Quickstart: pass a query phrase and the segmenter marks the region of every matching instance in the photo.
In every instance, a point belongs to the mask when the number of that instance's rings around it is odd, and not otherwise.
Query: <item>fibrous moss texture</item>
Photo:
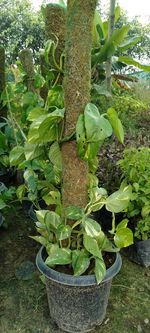
[[[30,49],[24,49],[20,52],[19,56],[24,72],[25,70],[26,76],[26,82],[28,90],[31,91],[35,92],[34,83],[34,74],[35,76],[34,67],[32,53]]]
[[[68,0],[67,5],[66,35],[65,52],[65,70],[64,85],[65,107],[65,126],[64,135],[69,135],[75,131],[76,123],[79,116],[83,112],[86,105],[90,100],[91,76],[91,55],[92,33],[92,26],[97,0]],[[63,205],[66,207],[71,205],[75,205],[81,207],[85,207],[88,199],[88,170],[87,163],[79,159],[76,149],[76,142],[67,142],[62,146],[63,168],[63,178],[62,195]]]
[[[65,45],[65,31],[66,13],[66,9],[63,7],[56,4],[49,4],[45,7],[44,12],[45,25],[46,39],[48,40],[50,39],[57,43],[58,42],[56,53],[56,60],[59,64],[59,60],[62,53],[64,49]]]
[[[1,45],[0,47],[0,94],[1,94],[5,87],[5,50]]]

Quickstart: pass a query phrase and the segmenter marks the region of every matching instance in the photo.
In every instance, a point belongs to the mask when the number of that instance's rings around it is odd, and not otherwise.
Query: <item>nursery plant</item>
[[[32,121],[27,137],[27,144],[30,152],[34,153],[41,147],[47,146],[49,150],[49,156],[52,161],[55,170],[59,168],[61,172],[61,191],[51,191],[56,207],[53,211],[47,210],[36,210],[37,219],[36,226],[40,236],[32,236],[44,246],[37,255],[37,264],[42,273],[45,274],[51,316],[62,330],[73,332],[85,332],[100,324],[105,316],[107,301],[112,277],[120,270],[121,262],[119,254],[115,254],[121,247],[130,245],[133,241],[132,232],[127,226],[127,220],[123,220],[116,228],[115,223],[115,213],[126,210],[131,196],[131,186],[125,186],[121,185],[119,190],[109,196],[104,188],[98,187],[98,181],[95,174],[98,164],[97,153],[104,140],[112,135],[113,130],[122,144],[124,137],[123,128],[115,110],[110,108],[106,114],[101,115],[96,106],[90,102],[91,72],[91,47],[92,41],[91,30],[97,1],[79,1],[68,1],[67,8],[65,61],[65,73],[63,86],[64,94],[64,108],[55,105],[51,108],[38,110],[34,110],[29,116]],[[100,224],[93,217],[92,213],[104,206],[112,213],[112,229],[104,234]],[[108,252],[112,253],[107,262],[106,258]]]
[[[25,183],[20,186],[17,191],[18,197],[23,198],[26,190],[29,194],[29,198],[33,201],[37,200],[39,190],[42,197],[48,205],[54,205],[53,210],[36,210],[37,219],[36,226],[40,236],[32,236],[44,246],[39,252],[37,258],[37,264],[42,273],[46,274],[46,281],[51,312],[52,317],[62,329],[72,332],[85,332],[100,324],[105,315],[110,286],[113,276],[117,274],[121,266],[121,259],[118,250],[133,243],[132,231],[127,227],[128,220],[123,220],[116,228],[115,221],[115,213],[123,211],[127,208],[131,197],[131,186],[121,185],[117,191],[108,196],[106,189],[98,186],[98,180],[95,175],[98,165],[97,154],[105,139],[111,136],[114,131],[119,141],[123,144],[124,136],[122,125],[114,108],[109,108],[103,116],[95,105],[90,102],[91,76],[91,52],[92,38],[91,33],[95,9],[97,1],[77,1],[69,0],[67,6],[65,64],[63,88],[55,82],[49,91],[45,105],[32,105],[33,97],[28,91],[23,97],[23,104],[29,105],[26,111],[26,121],[30,123],[29,130],[25,127],[25,135],[20,131],[23,140],[13,148],[10,154],[10,165],[24,170]],[[102,226],[94,218],[92,214],[104,206],[112,215],[112,228],[105,233],[102,230]],[[92,308],[91,297],[96,305]],[[70,323],[71,313],[75,314]],[[63,285],[67,285],[65,290]],[[48,44],[48,53],[50,44]]]
[[[142,240],[147,240],[150,236],[150,149],[147,147],[141,147],[139,148],[133,148],[125,149],[123,156],[123,159],[118,162],[122,172],[122,178],[125,183],[128,184],[130,183],[132,186],[132,198],[127,209],[127,218],[133,218],[133,222],[134,234],[135,238]]]
[[[125,214],[130,221],[130,225],[133,231],[134,235],[134,246],[129,249],[130,256],[132,260],[147,267],[150,265],[150,208],[150,149],[147,147],[141,147],[139,148],[135,148],[125,149],[123,157],[118,163],[122,171],[122,178],[125,183],[128,184],[130,183],[132,187],[132,197],[128,207]]]

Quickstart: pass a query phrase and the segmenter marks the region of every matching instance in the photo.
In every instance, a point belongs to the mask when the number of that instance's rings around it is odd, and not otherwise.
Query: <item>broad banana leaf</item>
[[[128,56],[120,56],[118,59],[118,61],[127,64],[125,65],[130,65],[138,68],[146,72],[150,72],[150,65],[144,65],[140,63],[132,58]]]

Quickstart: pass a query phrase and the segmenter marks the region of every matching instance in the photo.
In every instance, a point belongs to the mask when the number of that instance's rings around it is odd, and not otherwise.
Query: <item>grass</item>
[[[0,330],[3,333],[61,333],[57,326],[50,319],[45,288],[39,277],[40,275],[36,269],[31,280],[24,281],[16,279],[15,272],[17,267],[23,262],[28,260],[34,263],[36,254],[39,247],[33,240],[28,237],[33,233],[33,223],[25,214],[20,206],[13,217],[9,213],[7,220],[9,225],[7,230],[1,228],[0,237],[0,251],[1,255],[0,264],[0,297],[1,295],[0,310],[1,319]],[[123,255],[123,266],[121,271],[113,281],[109,301],[107,312],[103,325],[94,330],[93,333],[133,333],[137,332],[150,333],[150,319],[149,315],[150,303],[150,270],[139,266],[131,262]]]

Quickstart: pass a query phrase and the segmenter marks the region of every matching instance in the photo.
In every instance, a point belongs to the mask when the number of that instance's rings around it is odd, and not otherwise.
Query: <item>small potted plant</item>
[[[141,147],[137,148],[133,148],[125,149],[123,156],[123,159],[118,162],[122,172],[122,178],[125,184],[132,184],[132,195],[130,203],[126,211],[126,216],[130,221],[130,225],[133,231],[134,235],[134,245],[128,248],[129,253],[132,260],[146,267],[150,266],[150,148],[146,147]]]

